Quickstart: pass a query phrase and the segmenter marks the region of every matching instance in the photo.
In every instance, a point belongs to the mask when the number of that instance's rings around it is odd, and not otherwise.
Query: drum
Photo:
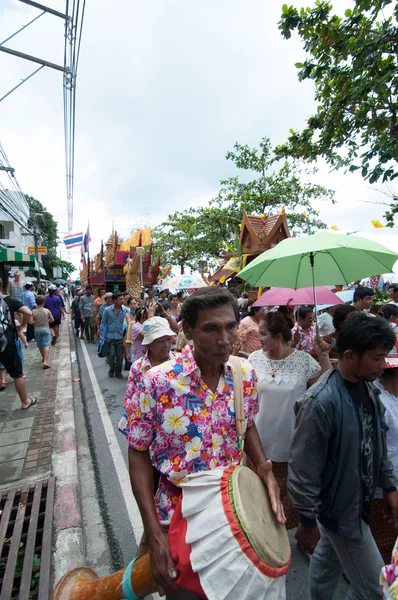
[[[231,466],[198,473],[187,476],[187,482],[181,485],[183,492],[174,514],[169,531],[169,541],[171,552],[180,576],[177,584],[203,598],[210,600],[253,600],[283,600],[285,596],[285,578],[291,559],[290,545],[285,527],[278,524],[272,510],[266,487],[258,476],[247,467]]]

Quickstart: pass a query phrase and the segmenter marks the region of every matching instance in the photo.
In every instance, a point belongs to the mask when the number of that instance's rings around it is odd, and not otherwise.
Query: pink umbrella
[[[296,290],[289,288],[281,288],[275,287],[265,292],[252,306],[275,306],[279,305],[283,306],[290,305],[314,305],[314,292],[313,287],[303,288]],[[333,292],[327,288],[322,286],[316,286],[316,300],[318,305],[331,305],[344,304],[344,302]]]
[[[259,306],[270,306],[289,305],[294,304],[293,299],[297,292],[291,288],[287,288],[275,287],[263,293],[259,299],[253,304],[254,307]]]

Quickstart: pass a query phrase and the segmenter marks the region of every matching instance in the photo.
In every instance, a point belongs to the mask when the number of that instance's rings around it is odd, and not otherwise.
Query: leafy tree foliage
[[[317,0],[314,8],[300,9],[284,4],[279,28],[285,38],[290,38],[292,32],[296,31],[302,40],[308,57],[303,63],[297,63],[300,81],[311,80],[315,83],[315,98],[318,103],[317,112],[310,116],[306,127],[300,132],[291,131],[287,143],[277,149],[277,155],[299,157],[309,161],[322,157],[334,168],[346,167],[350,171],[361,170],[362,176],[371,183],[391,181],[397,177],[398,143],[397,101],[398,79],[397,51],[398,45],[398,4],[389,0],[355,0],[352,8],[347,8],[343,17],[333,14],[331,2]]]
[[[163,223],[153,230],[156,251],[162,254],[162,264],[180,265],[182,272],[185,266],[197,269],[202,261],[214,268],[217,261],[228,246],[234,245],[234,238],[238,232],[243,213],[256,214],[279,213],[284,207],[290,228],[295,232],[312,230],[327,227],[319,218],[319,213],[313,206],[314,200],[327,200],[333,202],[334,192],[312,182],[310,176],[314,171],[303,171],[297,164],[286,161],[281,165],[276,165],[269,139],[263,138],[258,148],[254,148],[236,143],[233,150],[227,153],[226,158],[234,163],[237,169],[243,172],[243,179],[234,176],[220,182],[221,187],[217,196],[206,206],[175,212]]]
[[[46,271],[48,279],[53,279],[53,266],[60,266],[62,270],[62,278],[68,278],[71,273],[76,270],[75,266],[68,261],[61,260],[57,255],[56,251],[58,238],[57,227],[57,223],[54,219],[52,214],[48,211],[40,201],[29,195],[24,195],[29,205],[30,214],[34,219],[34,214],[37,213],[41,215],[43,224],[40,228],[40,236],[42,244],[47,247],[47,255],[42,257],[43,267]]]

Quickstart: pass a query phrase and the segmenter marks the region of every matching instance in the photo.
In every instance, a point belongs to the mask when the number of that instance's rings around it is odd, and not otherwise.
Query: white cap
[[[144,346],[148,345],[154,341],[164,336],[174,336],[176,335],[170,328],[166,319],[162,317],[153,317],[144,322],[143,328],[144,336],[142,343]]]
[[[50,284],[48,287],[49,290],[55,290],[57,289],[55,284]]]

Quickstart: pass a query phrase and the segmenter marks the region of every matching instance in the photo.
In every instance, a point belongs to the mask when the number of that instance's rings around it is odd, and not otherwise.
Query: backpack
[[[0,296],[0,352],[4,351],[12,334],[12,327],[13,327],[11,315],[8,304],[5,301],[3,296]]]

